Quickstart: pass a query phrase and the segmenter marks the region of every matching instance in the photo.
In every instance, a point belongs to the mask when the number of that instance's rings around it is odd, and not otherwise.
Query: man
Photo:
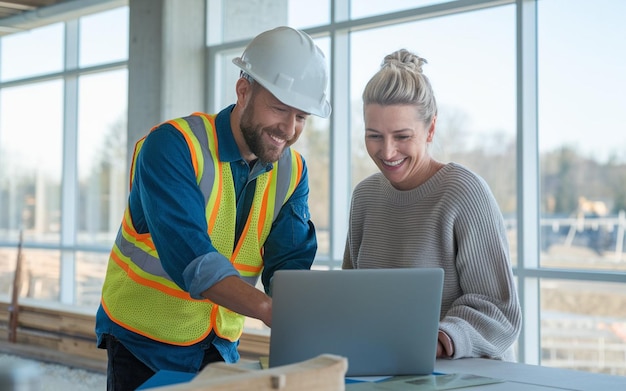
[[[292,28],[280,27],[261,34],[253,39],[241,56],[233,61],[241,70],[236,86],[237,102],[215,115],[197,113],[158,125],[136,144],[131,170],[131,185],[127,209],[111,253],[96,322],[97,346],[108,349],[108,390],[134,390],[160,369],[195,372],[214,361],[236,362],[239,358],[237,347],[245,316],[260,319],[271,328],[272,302],[269,289],[273,271],[280,269],[310,269],[317,249],[317,242],[308,207],[308,179],[305,161],[290,146],[298,139],[310,114],[328,118],[331,109],[326,97],[328,71],[324,56],[308,35]],[[265,293],[254,287],[259,275],[265,288]]]

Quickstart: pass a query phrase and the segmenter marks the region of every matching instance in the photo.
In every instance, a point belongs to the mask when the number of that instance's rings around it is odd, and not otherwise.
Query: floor
[[[106,377],[104,374],[87,371],[82,369],[70,368],[55,364],[41,362],[20,357],[13,355],[0,353],[0,390],[12,389],[23,390],[52,391],[89,391],[106,390]],[[31,384],[35,387],[27,387],[26,384]],[[11,383],[14,384],[13,388],[9,388]],[[14,387],[17,382],[21,386]]]

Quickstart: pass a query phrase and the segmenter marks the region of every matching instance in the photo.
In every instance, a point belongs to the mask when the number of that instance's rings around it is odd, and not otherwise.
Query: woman
[[[343,263],[343,269],[363,268],[439,267],[445,271],[438,340],[437,357],[459,358],[464,357],[484,357],[515,361],[513,346],[521,328],[521,313],[513,279],[508,242],[502,215],[489,187],[483,179],[459,163],[440,163],[430,155],[428,147],[435,135],[437,106],[430,82],[422,72],[422,66],[427,61],[403,49],[386,56],[380,70],[370,79],[363,93],[365,132],[365,142],[368,153],[380,171],[364,180],[355,187],[352,198],[349,229]]]

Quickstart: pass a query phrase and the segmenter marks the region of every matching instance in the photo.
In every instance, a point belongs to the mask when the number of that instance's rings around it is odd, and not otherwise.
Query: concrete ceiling
[[[41,7],[50,5],[60,3],[67,0],[14,0],[12,1],[0,0],[0,19],[23,13],[27,11],[33,11]]]
[[[72,19],[86,13],[103,11],[118,6],[127,5],[129,0],[0,0],[0,36],[28,30],[34,28],[47,24]]]

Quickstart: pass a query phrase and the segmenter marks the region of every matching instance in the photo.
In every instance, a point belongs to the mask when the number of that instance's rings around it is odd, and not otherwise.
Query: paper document
[[[443,375],[409,376],[395,377],[390,380],[375,383],[369,382],[346,384],[346,391],[365,391],[369,390],[388,391],[397,391],[401,390],[408,391],[435,391],[450,390],[475,386],[480,385],[505,382],[504,380],[468,374],[446,374]]]

